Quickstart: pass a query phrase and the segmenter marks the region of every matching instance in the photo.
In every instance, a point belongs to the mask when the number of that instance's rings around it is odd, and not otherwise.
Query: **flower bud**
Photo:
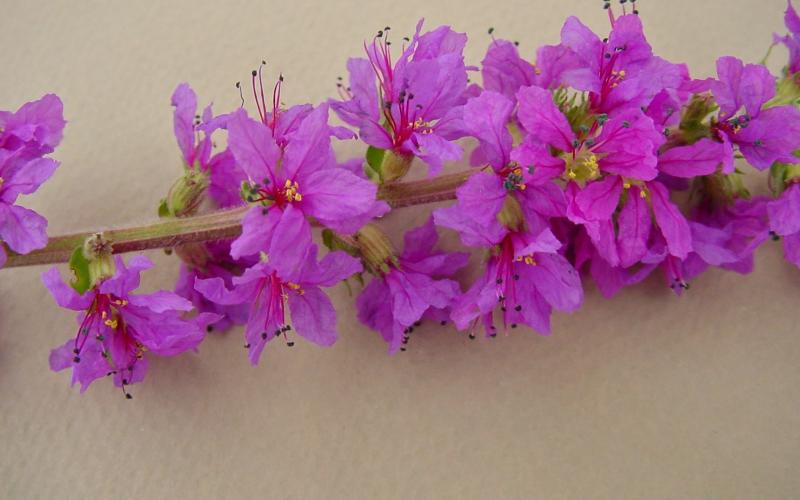
[[[685,108],[681,120],[679,127],[684,144],[692,144],[700,139],[709,135],[710,129],[708,125],[704,123],[705,118],[714,111],[717,105],[711,95],[707,94],[694,94]]]
[[[194,169],[187,169],[184,175],[174,183],[169,192],[165,201],[166,205],[166,211],[169,216],[178,217],[189,215],[195,212],[202,202],[209,183],[208,175],[201,171]]]
[[[386,150],[383,156],[380,168],[380,174],[383,182],[390,182],[401,179],[403,177],[408,173],[414,156],[406,155],[400,155],[388,150]]]
[[[353,236],[359,251],[366,267],[374,273],[388,273],[391,265],[397,266],[397,260],[391,242],[383,230],[375,224],[367,224]]]
[[[800,104],[800,73],[792,74],[788,73],[778,81],[775,96],[763,106],[764,109],[777,106],[788,105],[796,105]]]
[[[513,231],[517,231],[521,230],[524,224],[524,216],[520,204],[513,195],[509,194],[505,197],[503,206],[497,216],[498,221],[510,230]]]

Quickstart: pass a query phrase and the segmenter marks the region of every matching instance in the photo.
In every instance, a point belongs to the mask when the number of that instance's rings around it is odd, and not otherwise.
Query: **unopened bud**
[[[800,104],[800,73],[788,73],[778,81],[775,96],[763,106],[764,109],[777,106],[790,105],[796,105]]]
[[[520,204],[512,194],[507,194],[504,200],[503,206],[497,216],[498,221],[510,230],[513,231],[517,231],[521,230],[524,224],[524,216]]]
[[[408,173],[414,156],[408,155],[399,155],[389,150],[387,150],[384,154],[381,164],[380,171],[381,178],[383,182],[390,182],[401,179],[403,177]]]
[[[687,144],[692,144],[701,138],[706,137],[710,134],[710,128],[704,121],[706,117],[716,109],[717,105],[711,95],[707,94],[694,94],[685,108],[681,120],[679,127],[683,141]]]
[[[353,236],[355,242],[363,260],[367,268],[374,273],[388,273],[390,270],[390,265],[397,265],[397,260],[391,242],[383,230],[375,224],[367,224]]]
[[[194,213],[202,202],[209,183],[208,175],[196,169],[187,169],[184,175],[176,181],[170,189],[166,199],[166,210],[168,215],[175,217],[182,217]]]

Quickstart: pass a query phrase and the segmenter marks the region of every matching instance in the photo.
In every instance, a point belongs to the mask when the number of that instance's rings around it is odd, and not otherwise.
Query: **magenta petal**
[[[223,305],[236,305],[253,301],[257,292],[259,286],[259,282],[255,280],[247,283],[235,286],[230,291],[226,287],[223,278],[215,278],[203,279],[195,278],[194,288],[209,300],[215,303]]]
[[[627,200],[618,217],[618,229],[617,243],[621,267],[629,267],[640,261],[647,251],[647,242],[649,238],[652,223],[649,209],[646,199],[640,196],[641,191],[638,186],[632,186]]]
[[[328,104],[322,104],[309,114],[302,122],[286,148],[283,160],[283,177],[303,183],[303,180],[313,172],[328,165],[332,158],[330,131],[328,125]]]
[[[532,85],[536,78],[535,68],[528,62],[521,58],[515,45],[507,40],[494,40],[490,45],[484,58],[481,63],[484,86],[486,90],[498,92],[510,99],[514,99],[516,93],[519,88]]]
[[[0,238],[14,251],[21,254],[25,254],[37,249],[45,247],[48,239],[46,234],[47,220],[35,212],[26,208],[14,205],[7,205],[0,203]]]
[[[518,115],[521,123],[530,134],[541,141],[563,151],[572,151],[575,136],[566,118],[554,103],[552,94],[548,91],[538,87],[532,86],[521,88],[517,94],[519,105]]]
[[[692,250],[692,241],[690,229],[688,223],[683,215],[669,199],[669,193],[663,185],[657,182],[649,182],[646,187],[650,190],[653,210],[657,224],[666,241],[670,254],[684,260]]]
[[[463,151],[461,147],[455,143],[447,140],[435,133],[425,134],[416,133],[413,139],[417,142],[411,148],[415,156],[427,163],[429,167],[428,175],[432,177],[439,174],[445,162],[452,161],[456,161],[461,158]]]
[[[583,302],[583,291],[579,274],[565,258],[559,254],[536,254],[535,259],[538,265],[530,266],[528,270],[537,290],[553,308],[563,311],[576,311]]]
[[[270,131],[265,125],[250,118],[242,108],[232,114],[228,122],[228,139],[229,147],[237,162],[248,176],[255,182],[262,183],[266,180],[275,183],[275,171],[280,154],[280,150],[272,136]]]
[[[513,139],[507,127],[508,122],[515,104],[503,95],[492,91],[484,91],[480,96],[469,100],[464,108],[464,120],[471,135],[479,140],[482,152],[488,163],[497,169],[505,167],[509,162]]]
[[[718,81],[712,84],[712,90],[721,110],[723,118],[731,118],[743,105],[750,116],[756,116],[764,103],[771,99],[775,94],[775,79],[764,66],[750,64],[744,65],[741,60],[731,56],[727,56],[717,59],[717,65]]]
[[[388,342],[392,341],[393,327],[394,322],[392,314],[392,297],[388,286],[382,278],[377,277],[368,284],[359,295],[356,300],[356,305],[358,313],[358,319],[368,327],[381,333],[384,339]]]
[[[661,172],[677,177],[686,178],[708,175],[715,172],[719,165],[725,163],[725,147],[722,143],[706,139],[702,139],[692,145],[672,148],[667,150],[658,157],[658,167]]]
[[[783,238],[784,253],[787,261],[800,268],[800,233],[794,233]]]
[[[329,346],[334,344],[337,338],[336,325],[336,314],[330,299],[319,288],[311,286],[303,289],[303,294],[293,293],[289,295],[288,304],[291,314],[292,324],[297,333],[304,338],[320,346]]]
[[[589,220],[608,220],[616,209],[623,187],[623,183],[620,177],[615,175],[611,175],[597,181],[590,183],[576,195],[575,201],[583,215]]]
[[[769,217],[770,225],[770,229],[781,236],[786,236],[800,232],[800,184],[793,184],[781,194],[779,198],[767,204],[767,210]]]
[[[361,262],[357,259],[342,251],[337,251],[329,252],[318,264],[316,261],[316,251],[313,247],[308,256],[307,262],[297,280],[299,283],[308,285],[330,287],[345,279],[363,270]]]
[[[0,187],[0,199],[8,203],[13,203],[19,194],[30,194],[36,191],[40,185],[51,177],[60,163],[50,158],[37,158],[27,162],[20,162],[18,168],[14,168],[12,172],[4,173],[3,179],[4,181]]]
[[[194,121],[197,108],[197,98],[195,93],[191,88],[188,83],[181,83],[174,91],[171,98],[171,105],[175,107],[174,116],[174,133],[185,160],[188,163],[192,161],[194,154],[195,136],[194,125]]]
[[[374,205],[377,188],[372,182],[358,177],[346,169],[337,167],[324,169],[311,172],[300,187],[303,197],[302,205],[303,211],[316,218],[324,225],[342,233],[352,233],[358,230],[366,221],[361,215],[369,214]]]
[[[94,295],[90,293],[83,295],[78,294],[73,288],[64,283],[60,275],[58,268],[54,267],[43,273],[41,277],[42,281],[60,307],[80,311],[87,309],[94,299]]]
[[[269,249],[275,229],[282,216],[282,211],[277,208],[268,209],[261,206],[254,206],[247,213],[242,221],[242,233],[231,245],[231,257],[238,259],[244,256],[254,255]]]
[[[285,281],[296,281],[301,271],[301,266],[305,262],[312,247],[311,228],[302,211],[290,204],[285,209],[275,229],[268,254],[270,264]]]
[[[134,295],[129,296],[128,300],[130,304],[141,307],[147,308],[156,313],[160,313],[168,311],[191,311],[193,307],[192,303],[188,300],[172,292],[162,290],[150,294]]]
[[[121,256],[117,255],[114,260],[118,271],[115,276],[102,282],[99,287],[99,292],[113,294],[122,297],[139,287],[140,283],[140,275],[142,271],[152,268],[154,264],[149,258],[143,255],[137,255],[131,258],[126,266]]]

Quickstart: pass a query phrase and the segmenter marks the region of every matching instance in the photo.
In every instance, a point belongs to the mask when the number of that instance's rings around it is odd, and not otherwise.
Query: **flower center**
[[[582,149],[565,158],[566,164],[566,174],[568,178],[575,181],[584,182],[590,181],[596,179],[600,176],[598,157],[588,149]]]
[[[290,203],[294,201],[298,202],[302,200],[302,196],[299,191],[299,186],[297,182],[287,179],[284,185],[283,194],[286,201]]]
[[[522,169],[514,163],[508,166],[511,170],[506,175],[502,186],[508,191],[525,190],[526,186],[524,182]]]

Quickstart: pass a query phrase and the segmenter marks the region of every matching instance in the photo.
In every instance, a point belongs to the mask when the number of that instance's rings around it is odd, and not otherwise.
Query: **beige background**
[[[38,280],[43,267],[0,271],[0,498],[584,498],[764,499],[797,498],[800,478],[800,349],[798,299],[800,272],[783,264],[778,245],[767,244],[758,255],[758,273],[748,277],[712,272],[696,280],[689,295],[677,300],[656,278],[607,302],[590,286],[584,309],[573,316],[556,315],[551,338],[520,330],[510,337],[470,342],[447,327],[423,327],[407,354],[389,357],[380,338],[356,323],[351,302],[343,286],[331,291],[339,311],[340,342],[327,351],[301,342],[291,351],[279,343],[269,346],[259,367],[248,366],[240,331],[210,336],[197,355],[156,362],[130,402],[103,380],[82,396],[68,386],[69,374],[48,371],[47,352],[74,333],[72,313],[58,310]],[[555,42],[564,17],[577,13],[597,31],[608,28],[598,0],[311,2],[305,0],[233,2],[3,1],[0,12],[0,110],[53,90],[64,98],[69,126],[57,156],[63,163],[53,180],[24,202],[49,217],[51,234],[152,220],[158,200],[178,173],[179,159],[171,130],[170,92],[179,81],[190,81],[204,102],[213,100],[221,112],[239,104],[234,82],[246,79],[253,66],[266,57],[271,78],[281,69],[286,76],[284,99],[293,104],[331,96],[347,56],[360,54],[361,41],[386,24],[405,34],[422,15],[432,27],[445,21],[473,36],[467,59],[477,64],[488,42],[486,28],[494,25],[499,35],[517,40],[528,57],[537,44]],[[782,30],[782,0],[641,0],[640,4],[651,42],[668,59],[689,62],[697,76],[710,75],[717,55],[732,53],[750,62],[761,59],[773,31]],[[156,251],[159,271],[148,274],[145,288],[171,287],[177,263]],[[388,218],[393,233],[425,219],[424,211],[412,210]],[[786,51],[776,50],[773,69],[779,67]]]

